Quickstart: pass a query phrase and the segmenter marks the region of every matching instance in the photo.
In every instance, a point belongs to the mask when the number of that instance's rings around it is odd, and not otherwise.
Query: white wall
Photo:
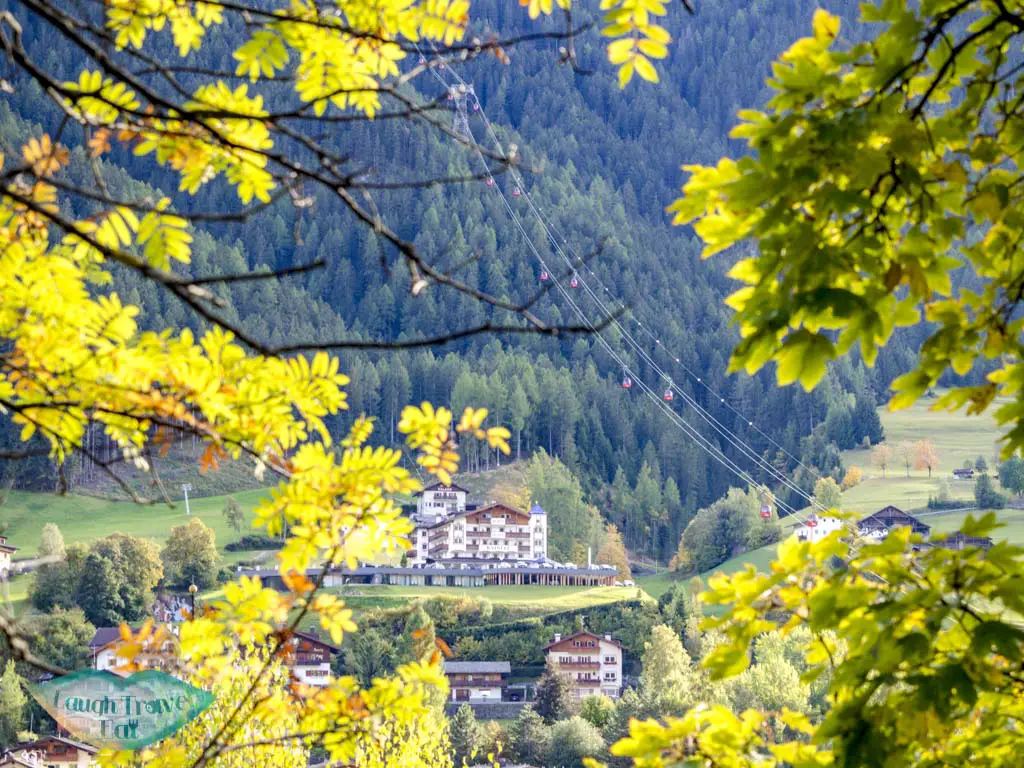
[[[599,644],[601,663],[600,676],[602,683],[602,692],[613,698],[618,698],[623,684],[622,675],[622,653],[620,647],[602,637]],[[614,675],[613,681],[605,676],[610,674]],[[606,663],[609,658],[613,659],[611,663]],[[614,688],[614,693],[608,691]]]
[[[324,662],[320,664],[302,665],[297,665],[293,667],[292,672],[296,680],[303,684],[320,687],[325,686],[331,681],[331,672],[329,663]]]

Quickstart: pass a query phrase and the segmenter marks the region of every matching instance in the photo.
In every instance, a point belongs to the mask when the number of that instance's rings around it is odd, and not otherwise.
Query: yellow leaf
[[[634,60],[636,70],[640,77],[649,82],[656,83],[660,80],[655,68],[648,59],[643,56],[637,55]]]

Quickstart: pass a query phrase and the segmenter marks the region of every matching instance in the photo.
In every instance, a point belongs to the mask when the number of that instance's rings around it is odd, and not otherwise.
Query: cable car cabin
[[[622,387],[627,390],[631,389],[632,385],[632,381],[630,377],[626,375],[622,382]]]
[[[766,519],[770,519],[771,515],[770,507],[766,504],[762,504],[760,514],[761,518]]]
[[[486,186],[490,187],[494,187],[494,182],[493,178],[488,178],[486,181]]]
[[[569,284],[571,288],[577,288],[579,284],[576,275],[574,274],[571,279]]]
[[[479,103],[474,103],[473,107],[473,111],[477,113],[480,109],[480,107]]]
[[[513,196],[515,197],[519,197],[521,195],[520,188],[516,187],[513,192]]]
[[[663,397],[664,401],[671,401],[674,399],[674,395],[673,390],[670,388],[665,390]]]
[[[540,280],[541,282],[545,282],[549,280],[549,275],[547,271],[542,271],[540,274]]]

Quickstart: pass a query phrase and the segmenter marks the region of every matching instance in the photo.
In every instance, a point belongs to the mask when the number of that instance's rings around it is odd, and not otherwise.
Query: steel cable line
[[[821,510],[826,509],[787,476],[784,472],[772,464],[686,392],[680,391],[680,395],[710,427],[771,478]],[[578,278],[577,283],[581,285],[611,323],[615,325],[625,339],[651,368],[672,387],[672,379],[623,326],[603,302],[600,297],[588,284],[585,278]],[[575,271],[573,262],[562,249],[557,239],[548,228],[521,179],[514,170],[510,169],[517,188],[522,192],[545,232],[551,244],[569,268]],[[496,147],[501,150],[501,143],[482,108],[480,114]],[[466,91],[476,97],[470,86]],[[754,426],[751,420],[748,425]]]
[[[761,488],[763,484],[758,481],[678,413],[665,404],[655,391],[639,377],[634,376],[646,396],[651,398],[668,418],[709,455],[750,485]],[[714,428],[745,456],[752,459],[771,476],[815,504],[814,500],[793,483],[788,478],[709,414],[688,394],[680,392],[684,399]],[[671,382],[664,370],[650,357],[639,343],[626,331],[584,280],[585,289],[637,351],[661,377]],[[497,187],[502,203],[543,270],[549,272],[549,267],[502,190]],[[584,324],[593,329],[593,324],[557,278],[552,275],[556,287]],[[634,374],[629,366],[600,333],[595,331],[595,335],[612,358],[629,374]],[[571,269],[572,264],[530,200],[533,209],[553,246]],[[462,95],[472,95],[477,106],[479,102],[471,85],[467,84],[458,74],[449,68],[448,70],[459,83]],[[804,517],[797,509],[775,497],[775,505],[789,511],[788,515],[804,522]],[[495,145],[503,152],[502,146],[489,120],[480,108],[481,116]],[[470,143],[485,171],[490,169],[470,130]],[[433,75],[450,94],[454,94],[455,88],[439,75],[435,68],[429,68]],[[512,171],[519,187],[523,186],[516,173]]]

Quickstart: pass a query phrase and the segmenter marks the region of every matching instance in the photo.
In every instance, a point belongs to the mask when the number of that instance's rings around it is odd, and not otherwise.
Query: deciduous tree
[[[692,663],[689,655],[683,647],[680,636],[669,626],[662,624],[654,627],[649,641],[645,642],[642,664],[643,668],[640,680],[640,693],[645,705],[650,711],[660,714],[667,714],[682,711],[696,701],[700,693],[699,672]]]
[[[881,444],[875,447],[872,451],[872,463],[881,470],[883,474],[883,478],[885,477],[887,468],[893,459],[894,453],[893,449],[889,445]]]
[[[827,509],[840,509],[842,502],[842,496],[840,486],[830,477],[823,477],[816,482],[814,488],[814,493],[815,501]]]
[[[1014,455],[1002,462],[999,467],[999,478],[1002,488],[1017,495],[1024,495],[1024,460],[1020,456]]]
[[[939,464],[939,457],[932,442],[926,439],[923,439],[916,442],[914,448],[915,453],[914,462],[915,469],[921,470],[927,469],[929,478],[932,474],[932,470]]]
[[[619,579],[623,580],[632,579],[632,574],[627,553],[620,534],[617,528],[612,522],[605,526],[605,537],[595,560],[599,563],[612,565],[616,567]]]
[[[906,476],[909,477],[911,468],[915,460],[916,452],[914,443],[907,441],[900,441],[896,447],[896,454],[900,461],[905,467]]]
[[[851,466],[844,475],[841,486],[841,490],[845,491],[859,484],[862,480],[863,474],[860,468],[856,466]]]
[[[215,584],[220,561],[220,555],[217,549],[214,531],[196,516],[187,523],[173,528],[161,554],[166,579],[169,584],[182,588],[194,584],[201,589],[207,589]]]
[[[568,768],[582,768],[584,759],[600,757],[605,749],[605,743],[600,730],[578,715],[556,723],[551,727],[549,748],[545,765],[556,766],[564,766]]]
[[[237,535],[241,535],[242,528],[246,521],[246,516],[239,503],[233,496],[229,496],[223,508],[222,513],[230,528],[234,530]]]

